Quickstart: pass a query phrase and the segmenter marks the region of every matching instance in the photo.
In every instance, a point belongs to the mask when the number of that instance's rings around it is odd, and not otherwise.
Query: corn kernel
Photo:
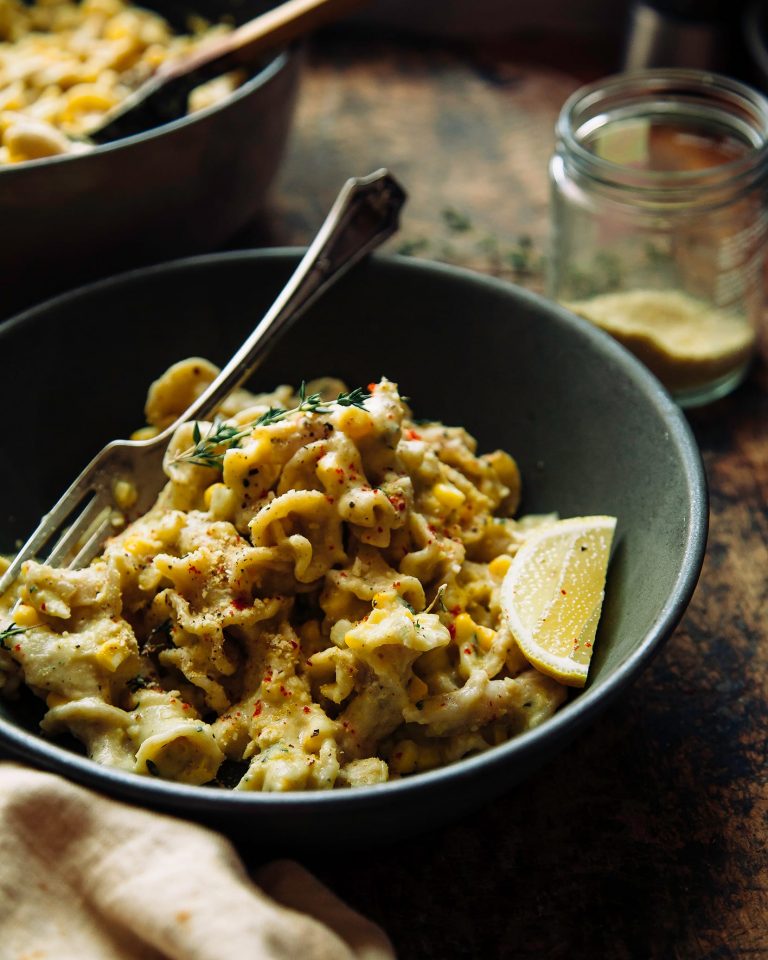
[[[122,510],[130,509],[136,502],[138,498],[138,492],[134,483],[124,480],[116,480],[113,484],[113,497],[118,507]]]
[[[136,441],[140,441],[152,439],[158,435],[158,428],[154,426],[145,426],[135,431],[130,435],[130,439]]]
[[[389,760],[389,767],[391,771],[400,774],[407,774],[415,771],[419,754],[419,749],[413,741],[409,740],[397,742]]]
[[[488,566],[488,569],[492,576],[498,579],[502,579],[507,572],[512,562],[512,558],[508,555],[502,554],[490,562]]]
[[[454,623],[456,634],[456,642],[460,646],[466,643],[474,641],[484,651],[489,651],[497,632],[490,628],[477,624],[468,613],[461,613],[455,619]]]
[[[497,633],[493,629],[478,625],[477,624],[475,633],[476,633],[478,643],[481,649],[487,652],[491,647]]]
[[[432,492],[438,501],[445,507],[450,510],[458,509],[464,503],[466,498],[463,492],[453,485],[441,482],[433,486]]]
[[[428,688],[426,683],[422,680],[418,676],[414,675],[408,685],[408,695],[411,702],[417,702],[423,699],[428,694]]]
[[[344,409],[338,416],[337,421],[338,428],[349,437],[353,440],[357,440],[362,439],[371,434],[374,428],[373,420],[370,414],[365,410],[353,406]]]
[[[29,604],[22,603],[17,606],[13,612],[13,618],[16,625],[24,627],[31,627],[40,623],[40,621],[37,610]]]
[[[137,534],[126,537],[122,544],[123,550],[132,556],[137,557],[143,557],[155,552],[155,545],[149,540]]]
[[[128,651],[124,643],[118,639],[111,639],[104,642],[99,648],[95,655],[96,660],[110,672],[114,672],[127,657]]]
[[[454,625],[456,632],[456,637],[458,642],[462,642],[470,637],[476,628],[475,623],[469,614],[465,613],[461,613],[454,619]]]
[[[227,489],[225,484],[219,482],[210,485],[204,490],[203,498],[206,509],[210,510],[213,497],[217,489],[221,489],[223,490]]]

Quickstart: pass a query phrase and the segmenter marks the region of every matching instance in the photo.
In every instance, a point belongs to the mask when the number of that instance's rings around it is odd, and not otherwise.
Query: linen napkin
[[[228,960],[233,957],[254,960],[393,960],[394,950],[382,930],[348,907],[308,872],[292,861],[276,861],[259,870],[252,881],[230,842],[212,830],[101,797],[58,776],[5,762],[0,763],[0,959],[5,960]]]

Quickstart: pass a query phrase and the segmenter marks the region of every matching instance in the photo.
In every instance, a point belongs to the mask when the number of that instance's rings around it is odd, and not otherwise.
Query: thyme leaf
[[[193,432],[194,445],[174,458],[173,463],[181,462],[216,468],[222,468],[225,451],[238,447],[241,440],[250,435],[255,428],[274,424],[295,413],[328,414],[332,412],[334,404],[343,407],[357,407],[365,410],[364,403],[371,395],[368,391],[359,387],[347,393],[340,393],[334,401],[324,401],[320,393],[306,394],[306,383],[302,381],[298,394],[299,404],[291,409],[272,406],[254,421],[242,428],[227,423],[219,416],[215,417],[204,437],[196,423]]]
[[[7,651],[11,651],[11,646],[9,646],[7,641],[18,635],[25,633],[28,628],[13,624],[0,632],[0,648]]]

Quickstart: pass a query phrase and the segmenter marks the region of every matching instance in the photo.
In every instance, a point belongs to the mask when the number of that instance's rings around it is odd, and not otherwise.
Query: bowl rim
[[[681,620],[695,589],[704,559],[709,519],[707,482],[700,453],[685,416],[659,381],[627,350],[605,332],[547,298],[501,279],[452,265],[392,254],[375,254],[369,259],[384,271],[402,271],[489,288],[555,314],[560,322],[577,328],[580,334],[615,361],[636,383],[667,426],[669,441],[673,441],[684,471],[690,515],[680,570],[652,627],[606,680],[582,689],[545,722],[485,752],[435,769],[379,784],[339,790],[274,793],[238,791],[147,778],[128,771],[103,766],[0,717],[0,744],[17,756],[111,794],[153,806],[159,804],[192,813],[239,814],[251,809],[312,808],[319,804],[343,811],[347,806],[362,807],[377,806],[404,793],[431,792],[505,768],[529,756],[548,756],[547,749],[570,738],[605,709],[651,660]],[[135,285],[150,277],[185,273],[226,263],[273,262],[288,266],[295,265],[307,249],[298,247],[279,247],[264,249],[248,249],[193,256],[126,271],[60,294],[23,311],[0,325],[0,348],[5,335],[53,310],[114,288]]]
[[[226,109],[263,87],[287,66],[291,58],[297,57],[297,45],[293,44],[270,57],[263,67],[255,74],[221,100],[207,107],[139,133],[117,139],[104,144],[95,145],[86,150],[29,160],[18,163],[0,164],[0,177],[21,176],[30,171],[102,155],[129,148],[145,141],[150,141],[184,128]]]

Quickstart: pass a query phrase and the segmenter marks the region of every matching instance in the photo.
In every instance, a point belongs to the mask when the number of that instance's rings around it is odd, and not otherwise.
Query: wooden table
[[[659,657],[623,700],[553,763],[492,806],[430,835],[338,863],[309,859],[306,864],[345,898],[387,930],[403,958],[590,958],[594,960],[719,960],[768,957],[768,799],[766,753],[768,722],[768,381],[764,351],[748,382],[728,399],[689,418],[702,450],[711,490],[711,533],[703,573],[688,614]],[[402,231],[389,248],[491,271],[541,288],[541,254],[547,231],[547,164],[560,103],[583,81],[611,69],[589,57],[577,65],[571,44],[483,49],[429,47],[341,38],[319,45],[310,56],[291,150],[269,211],[247,239],[274,244],[307,242],[345,177],[387,164],[411,193]],[[549,52],[550,63],[572,63],[571,72],[543,67],[536,50]]]

